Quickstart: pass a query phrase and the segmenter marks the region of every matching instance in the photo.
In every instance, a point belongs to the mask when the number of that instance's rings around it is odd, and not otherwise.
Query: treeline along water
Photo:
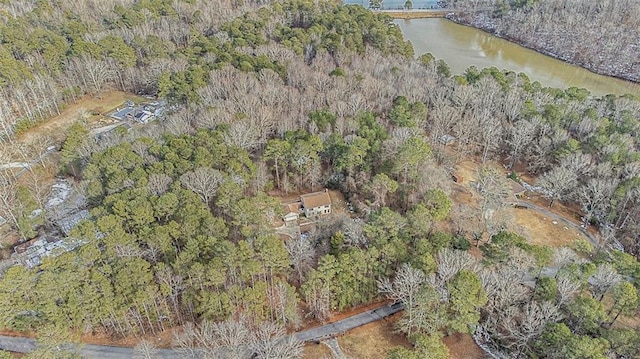
[[[437,0],[412,0],[412,9],[435,9],[439,8]],[[383,0],[382,2],[381,9],[393,10],[398,9],[404,9],[407,0]],[[344,3],[347,4],[355,4],[360,5],[367,8],[369,7],[369,0],[345,0]]]
[[[630,82],[610,77],[595,74],[587,70],[550,57],[489,34],[481,30],[457,24],[446,19],[438,18],[429,19],[395,20],[402,30],[405,37],[412,42],[416,55],[428,52],[446,61],[454,74],[464,73],[465,69],[473,65],[479,68],[492,67],[525,73],[531,79],[539,82],[544,86],[563,88],[575,86],[588,89],[594,95],[617,94],[621,95],[628,93],[640,96],[640,85]]]

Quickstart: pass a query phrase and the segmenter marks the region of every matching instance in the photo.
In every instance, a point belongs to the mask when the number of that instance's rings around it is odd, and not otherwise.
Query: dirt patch
[[[0,234],[0,260],[10,261],[11,256],[13,253],[13,248],[20,242],[20,235],[16,231],[12,231],[7,234]],[[0,265],[0,269],[4,266]]]
[[[482,359],[487,358],[486,353],[479,347],[477,345],[469,334],[456,334],[443,338],[444,343],[449,349],[451,359]]]
[[[477,177],[476,171],[479,166],[477,163],[471,160],[465,160],[458,163],[455,168],[455,173],[459,179],[458,182],[461,185],[468,186],[470,182],[476,181]]]
[[[305,345],[302,358],[309,359],[328,359],[332,358],[332,353],[330,349],[325,345],[321,343],[315,344],[317,343],[310,343]]]
[[[338,341],[342,350],[348,358],[386,359],[388,351],[397,346],[403,346],[411,349],[411,345],[405,336],[395,331],[394,325],[401,314],[396,314],[382,320],[359,327],[338,338]]]
[[[553,247],[557,247],[568,246],[577,239],[587,239],[584,235],[575,229],[566,225],[565,223],[547,217],[533,209],[513,209],[516,220],[516,224],[520,230],[520,233],[529,239],[530,243],[540,245],[547,245]]]

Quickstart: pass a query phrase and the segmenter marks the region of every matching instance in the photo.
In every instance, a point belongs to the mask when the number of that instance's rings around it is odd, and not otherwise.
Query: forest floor
[[[469,334],[456,334],[443,338],[444,343],[449,349],[450,355],[450,359],[481,359],[488,358],[487,354],[477,345]]]

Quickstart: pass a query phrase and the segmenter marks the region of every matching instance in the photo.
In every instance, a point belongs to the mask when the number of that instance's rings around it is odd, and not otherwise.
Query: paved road
[[[299,332],[294,334],[297,339],[304,342],[317,341],[335,336],[358,327],[384,318],[400,311],[404,308],[399,304],[385,305],[341,320],[336,322]],[[86,344],[76,349],[84,358],[101,359],[116,359],[131,358],[134,353],[132,348],[123,347],[94,345]],[[36,343],[34,339],[20,337],[0,336],[0,349],[14,352],[25,353],[32,351],[36,348]],[[159,349],[154,358],[167,359],[180,357],[180,352],[170,349]]]
[[[358,314],[333,323],[328,324],[320,327],[310,329],[296,333],[295,335],[298,340],[306,342],[317,341],[344,333],[350,330],[372,322],[374,322],[401,311],[404,307],[399,303],[391,305],[386,305]]]
[[[133,348],[109,346],[103,346],[86,344],[75,350],[78,352],[84,357],[88,358],[103,359],[116,359],[131,358],[134,353]],[[36,349],[36,343],[34,339],[28,338],[18,337],[0,336],[0,348],[6,350],[14,352],[25,353],[32,351]],[[161,359],[167,359],[179,357],[179,353],[170,349],[158,349],[155,357]]]

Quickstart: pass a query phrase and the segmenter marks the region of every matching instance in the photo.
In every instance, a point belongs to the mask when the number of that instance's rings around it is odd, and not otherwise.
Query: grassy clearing
[[[386,359],[388,351],[397,346],[404,346],[410,348],[411,345],[404,335],[400,334],[395,331],[394,324],[399,316],[399,313],[394,316],[357,328],[338,338],[339,344],[347,358]]]
[[[44,138],[48,138],[52,145],[59,145],[64,141],[68,128],[74,123],[80,119],[82,114],[86,113],[88,117],[87,120],[88,124],[99,121],[103,118],[112,110],[121,105],[128,99],[138,102],[146,100],[139,96],[124,92],[118,91],[110,91],[105,93],[99,98],[88,96],[83,97],[75,103],[67,105],[60,114],[44,121],[20,134],[17,139],[19,142],[28,146],[35,145],[42,142]],[[0,150],[6,150],[2,147]]]

